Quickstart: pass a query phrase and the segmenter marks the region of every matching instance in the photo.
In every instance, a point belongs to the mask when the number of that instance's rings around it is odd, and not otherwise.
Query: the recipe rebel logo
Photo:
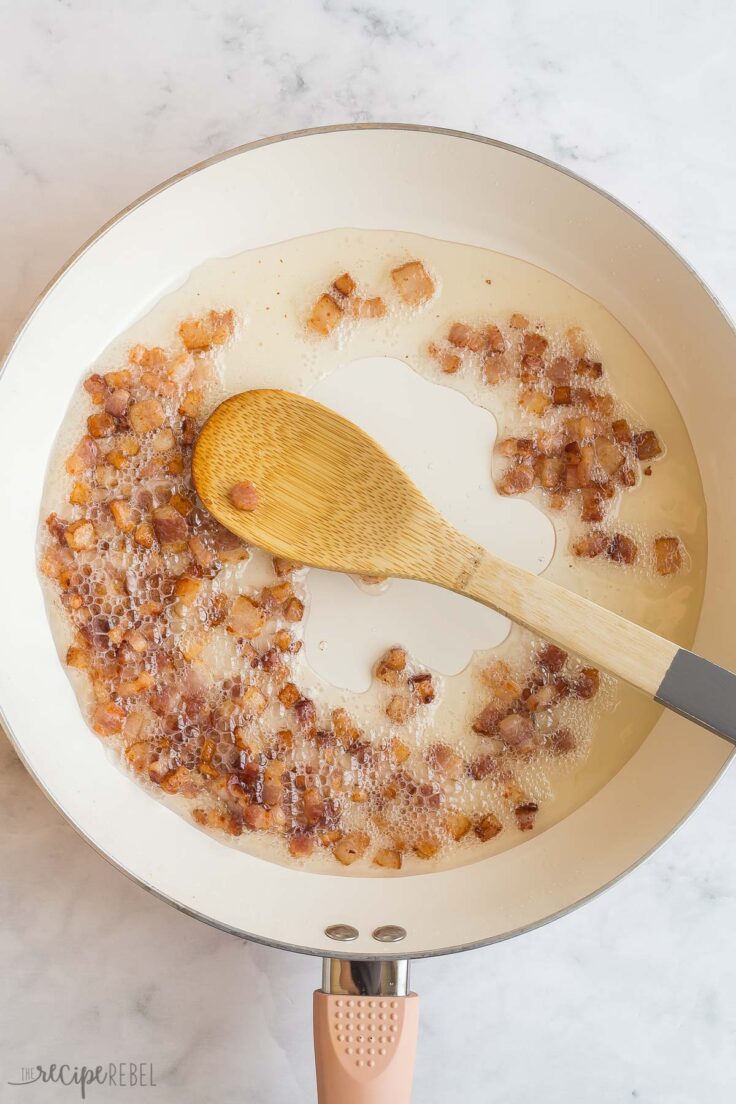
[[[81,1100],[86,1100],[88,1089],[93,1086],[102,1086],[126,1089],[144,1089],[157,1087],[152,1063],[140,1062],[110,1062],[104,1065],[100,1064],[93,1067],[54,1063],[44,1066],[40,1064],[21,1067],[20,1076],[7,1082],[9,1086],[22,1087],[34,1084],[59,1085],[69,1088],[77,1088]]]

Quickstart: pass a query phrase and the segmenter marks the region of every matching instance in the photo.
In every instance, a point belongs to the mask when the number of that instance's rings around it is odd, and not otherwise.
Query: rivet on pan
[[[342,942],[348,942],[353,941],[358,938],[359,932],[355,927],[345,924],[337,924],[326,927],[325,935],[331,939]]]
[[[375,940],[386,943],[391,943],[401,941],[406,937],[407,933],[405,929],[397,925],[384,925],[375,929],[372,934]]]

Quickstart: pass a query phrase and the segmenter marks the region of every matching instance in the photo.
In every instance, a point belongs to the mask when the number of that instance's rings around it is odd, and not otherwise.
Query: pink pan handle
[[[319,1104],[410,1104],[418,1025],[418,998],[415,993],[404,996],[339,996],[317,991],[314,995],[314,1036],[318,1099]]]

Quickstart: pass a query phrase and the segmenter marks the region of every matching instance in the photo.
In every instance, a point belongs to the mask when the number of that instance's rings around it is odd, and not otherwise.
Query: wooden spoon
[[[501,560],[454,528],[424,497],[397,463],[361,429],[313,400],[280,390],[252,390],[226,400],[215,410],[202,429],[193,452],[193,479],[203,503],[218,521],[242,539],[280,557],[321,568],[354,574],[410,578],[435,584],[473,598],[603,668],[704,727],[736,743],[736,676],[716,665],[554,583]],[[238,510],[228,498],[232,486],[245,480],[255,485],[260,501],[253,511]]]

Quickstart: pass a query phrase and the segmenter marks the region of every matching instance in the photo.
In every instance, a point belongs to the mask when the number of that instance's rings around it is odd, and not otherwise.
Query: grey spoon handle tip
[[[736,675],[717,665],[684,649],[678,649],[655,695],[655,700],[736,745]]]

